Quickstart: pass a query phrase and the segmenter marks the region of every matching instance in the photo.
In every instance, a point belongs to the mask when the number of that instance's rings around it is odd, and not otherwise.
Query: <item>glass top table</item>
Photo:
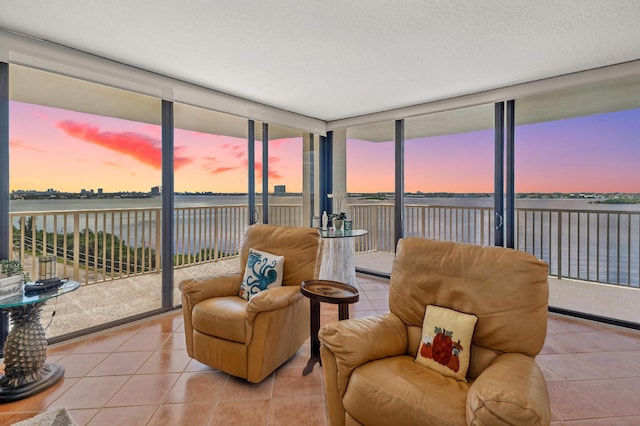
[[[62,365],[46,362],[47,343],[44,329],[40,321],[40,312],[46,301],[74,291],[80,287],[79,282],[69,280],[58,287],[44,292],[27,294],[23,291],[19,294],[0,300],[0,308],[8,312],[10,317],[12,326],[7,337],[4,347],[4,357],[5,367],[4,374],[0,375],[0,403],[11,402],[31,396],[52,386],[64,375],[64,369]]]
[[[325,229],[319,229],[320,234],[322,238],[337,238],[354,237],[366,235],[369,231],[362,229],[355,229],[344,231],[346,230],[335,230],[332,228],[324,230]]]
[[[25,292],[0,300],[0,309],[3,309],[46,302],[48,300],[62,295],[75,290],[80,287],[80,283],[75,281],[67,281],[57,288],[45,292],[25,294]]]

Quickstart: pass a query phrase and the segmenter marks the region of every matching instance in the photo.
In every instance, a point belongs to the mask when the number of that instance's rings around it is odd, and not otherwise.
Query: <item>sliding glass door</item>
[[[159,99],[11,64],[10,69],[10,218],[12,230],[11,256],[20,261],[34,279],[38,278],[38,258],[48,254],[56,257],[56,275],[80,282],[80,289],[61,298],[56,305],[45,307],[44,318],[56,314],[47,330],[47,338],[59,336],[137,316],[160,308],[161,281],[160,276],[160,201],[157,195],[161,180],[161,103]]]

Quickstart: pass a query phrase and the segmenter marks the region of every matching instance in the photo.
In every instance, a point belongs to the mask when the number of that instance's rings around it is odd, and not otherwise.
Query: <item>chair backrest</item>
[[[400,317],[408,326],[422,327],[426,306],[432,304],[476,315],[478,319],[472,339],[472,346],[478,346],[496,352],[516,352],[534,356],[542,349],[546,335],[548,300],[548,265],[534,256],[521,251],[499,247],[490,247],[417,238],[408,238],[399,240],[390,280],[389,301],[390,311]],[[480,348],[476,348],[475,354],[483,353]]]
[[[315,279],[319,276],[321,253],[321,236],[316,228],[282,226],[265,224],[256,224],[248,227],[245,233],[240,252],[241,260],[241,270],[244,271],[248,256],[249,249],[252,248],[278,255],[284,256],[283,285],[299,285],[302,281]]]

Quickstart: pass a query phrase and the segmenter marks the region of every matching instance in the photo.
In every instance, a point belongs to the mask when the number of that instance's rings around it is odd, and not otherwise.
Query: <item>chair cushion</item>
[[[472,337],[477,318],[476,316],[459,312],[447,308],[431,305],[427,305],[425,313],[422,330],[422,337],[416,357],[416,362],[442,374],[452,377],[458,380],[466,380],[466,375],[469,365]]]
[[[279,256],[266,252],[250,248],[239,295],[241,297],[248,300],[254,295],[269,288],[281,286],[283,281],[284,256]]]
[[[240,343],[245,343],[247,333],[246,329],[247,319],[247,312],[246,307],[248,302],[244,299],[237,296],[229,296],[207,299],[198,303],[194,306],[192,314],[192,323],[194,328],[200,332],[205,334]]]
[[[441,425],[466,424],[466,398],[470,384],[443,375],[415,363],[413,357],[405,355],[385,358],[366,363],[355,369],[351,377],[343,399],[343,404],[347,412],[361,424],[392,425]]]

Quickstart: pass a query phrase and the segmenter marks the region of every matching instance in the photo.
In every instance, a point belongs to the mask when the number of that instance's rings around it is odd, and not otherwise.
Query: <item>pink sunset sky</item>
[[[10,190],[45,190],[49,188],[71,192],[101,188],[106,192],[129,191],[149,191],[151,187],[161,185],[161,131],[160,126],[11,101],[10,111]],[[516,192],[640,192],[640,109],[523,126],[516,128]],[[405,190],[409,192],[493,192],[493,130],[405,141]],[[247,192],[247,160],[246,139],[206,134],[175,129],[175,191]],[[389,192],[394,190],[394,144],[349,140],[347,146],[347,189],[351,192]],[[300,192],[302,188],[302,144],[300,138],[272,140],[269,146],[269,186],[286,185],[288,192]],[[261,143],[256,141],[256,189],[261,190]]]
[[[154,125],[17,102],[11,102],[10,118],[10,190],[44,190],[48,188],[69,192],[101,188],[106,192],[131,191],[148,192],[151,187],[161,185],[161,126]],[[174,137],[175,191],[247,192],[247,143],[245,139],[175,129]],[[289,191],[301,191],[302,159],[302,146],[297,139],[281,139],[270,141],[269,175],[270,185],[286,184]],[[261,143],[256,141],[256,181],[262,179]]]

